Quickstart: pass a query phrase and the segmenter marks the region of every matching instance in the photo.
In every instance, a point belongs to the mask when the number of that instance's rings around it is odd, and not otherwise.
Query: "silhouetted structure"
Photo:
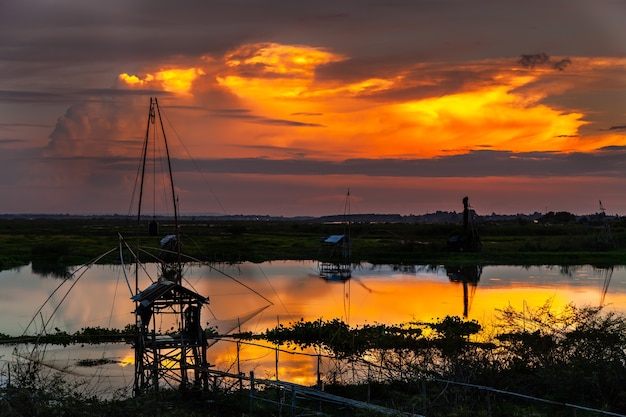
[[[318,266],[320,277],[329,280],[346,280],[351,278],[352,267],[351,260],[350,213],[350,192],[348,191],[346,197],[344,212],[344,234],[330,235],[322,241],[321,252],[319,259]]]
[[[209,302],[208,298],[200,295],[182,285],[183,263],[181,259],[181,246],[178,227],[178,214],[168,147],[157,100],[151,98],[147,129],[143,147],[137,223],[138,245],[135,255],[135,294],[131,297],[135,304],[136,335],[134,340],[135,360],[134,394],[139,395],[150,392],[156,393],[161,389],[174,387],[184,390],[193,387],[208,389],[207,335],[201,326],[201,308]],[[139,254],[144,252],[139,246],[139,234],[141,219],[142,198],[144,191],[149,139],[159,133],[159,129],[150,129],[154,125],[159,125],[163,136],[169,172],[169,183],[174,209],[175,230],[170,234],[160,239],[160,254],[156,259],[159,267],[157,280],[142,291],[139,290],[139,271],[144,269],[144,265],[140,266]],[[149,236],[158,234],[158,226],[154,220],[149,226]]]
[[[462,283],[463,289],[463,317],[467,318],[474,294],[482,273],[482,266],[478,265],[464,265],[460,266],[446,266],[447,274],[451,282]]]
[[[461,252],[478,252],[482,250],[482,245],[473,220],[473,210],[470,209],[468,196],[463,198],[464,211],[463,209],[463,227],[461,231],[450,236],[447,241],[447,245],[450,250]]]

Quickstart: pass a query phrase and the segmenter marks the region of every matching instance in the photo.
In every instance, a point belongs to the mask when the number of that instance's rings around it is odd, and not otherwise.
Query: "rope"
[[[221,202],[218,198],[204,174],[200,169],[197,163],[193,157],[178,133],[172,124],[168,119],[166,114],[163,114],[164,119],[167,121],[169,126],[181,144],[187,155],[193,164],[198,173],[200,174],[202,179],[208,188],[211,194],[216,201],[219,206],[221,210],[225,215],[228,214],[224,208]]]
[[[35,313],[30,321],[27,325],[22,334],[23,338],[26,334],[26,333],[35,320],[35,319],[41,312],[45,306],[59,289],[79,271],[84,268],[86,270],[81,273],[78,279],[74,282],[70,288],[70,291],[78,280],[86,271],[88,266],[90,266],[94,264],[104,257],[113,252],[116,248],[110,250],[99,256],[87,264],[84,264],[81,266],[68,277],[63,280],[52,292],[44,302]],[[70,292],[68,291],[51,316],[52,317],[58,309],[60,305]],[[51,317],[45,324],[46,326],[51,319]]]
[[[274,303],[266,297],[260,293],[249,286],[223,271],[215,267],[210,264],[206,264],[208,268],[219,273],[241,285],[245,288],[249,290],[253,293],[257,295],[261,298],[266,301],[271,305],[274,305]],[[199,264],[203,264],[203,262],[196,258],[189,255],[182,255],[186,258]],[[169,253],[176,253],[174,252],[165,250],[162,252]]]
[[[486,386],[440,379],[436,378],[428,378],[429,380],[464,386],[492,392],[502,394],[513,396],[554,405],[558,405],[602,414],[617,417],[626,417],[626,415],[622,414],[605,411],[563,402],[553,401],[524,394],[507,391]]]
[[[268,284],[272,290],[282,306],[285,310],[290,317],[291,315],[291,314],[284,303],[276,290],[272,285],[270,281],[267,276],[259,265],[258,264],[258,268],[266,280]]]
[[[124,262],[123,253],[123,247],[122,245],[123,239],[121,235],[122,234],[118,234],[119,238],[119,249],[120,261],[124,275],[127,285],[132,299],[133,295],[134,296],[130,282],[128,277],[126,273],[126,270]]]

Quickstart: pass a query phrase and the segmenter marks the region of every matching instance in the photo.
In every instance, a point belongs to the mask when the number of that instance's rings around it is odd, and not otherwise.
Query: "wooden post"
[[[422,381],[422,394],[423,410],[426,410],[427,406],[427,399],[426,386],[426,382],[423,378]]]
[[[249,409],[250,415],[252,415],[254,397],[255,395],[255,386],[254,371],[250,371],[250,387],[249,400],[250,398]]]
[[[236,353],[237,369],[237,373],[239,377],[239,388],[241,391],[242,387],[241,375],[240,358],[240,343],[239,339],[236,343]]]
[[[369,403],[371,400],[371,379],[372,381],[371,374],[371,367],[369,363],[368,362],[367,371],[367,402]]]
[[[278,361],[279,363],[279,345],[276,345],[275,352],[275,378],[277,382],[279,380],[279,376],[278,372],[279,368]]]
[[[279,367],[278,363],[279,359],[279,346],[277,343],[275,350],[275,378],[277,382],[279,379],[278,371]],[[279,417],[283,416],[282,415],[281,389],[277,386],[276,385],[277,402],[279,405]],[[277,329],[280,325],[280,320],[278,314],[277,317]]]
[[[317,359],[317,388],[320,390],[322,390],[321,377],[320,369],[321,365],[321,356],[322,355],[318,354]]]
[[[294,417],[296,413],[296,391],[293,387],[291,390],[291,417]]]
[[[153,323],[152,336],[151,334],[152,341],[153,357],[154,355],[152,367],[153,366],[152,372],[154,373],[152,375],[154,387],[154,392],[158,394],[159,388],[159,383],[158,379],[159,375],[158,373],[159,367],[160,362],[159,353],[156,346],[156,336],[155,323]],[[153,322],[157,322],[154,319]]]
[[[279,380],[279,376],[278,372],[279,366],[278,364],[279,360],[279,346],[277,343],[275,351],[275,378],[277,382]],[[277,314],[277,328],[279,328],[280,324],[279,316]]]
[[[321,354],[318,353],[317,362],[317,388],[321,391],[323,391],[323,386],[321,380],[321,370],[320,372],[321,364]],[[318,402],[318,412],[320,412],[321,414],[322,406],[322,401],[321,398]]]

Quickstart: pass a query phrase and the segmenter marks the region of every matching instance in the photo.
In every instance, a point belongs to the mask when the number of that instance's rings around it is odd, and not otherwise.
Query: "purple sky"
[[[158,97],[172,130],[174,174],[182,213],[261,214],[292,216],[343,213],[345,191],[351,189],[351,212],[416,214],[462,210],[462,198],[467,195],[478,214],[565,211],[581,214],[598,212],[600,199],[609,214],[626,215],[626,2],[620,0],[472,1],[451,0],[377,1],[152,1],[115,0],[104,2],[27,0],[0,3],[0,213],[129,214],[150,96]]]

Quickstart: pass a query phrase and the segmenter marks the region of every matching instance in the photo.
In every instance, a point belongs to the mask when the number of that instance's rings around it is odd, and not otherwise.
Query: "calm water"
[[[619,266],[609,269],[598,269],[588,265],[565,268],[554,266],[489,266],[462,271],[452,267],[362,265],[354,271],[353,278],[346,282],[329,282],[317,277],[315,262],[281,261],[256,264],[248,263],[232,266],[190,266],[186,272],[187,286],[210,298],[210,306],[203,312],[202,321],[224,333],[239,328],[244,331],[261,332],[280,323],[287,325],[301,319],[308,320],[340,318],[353,326],[369,323],[397,324],[414,320],[429,321],[449,315],[464,316],[485,323],[492,319],[497,310],[511,305],[517,309],[539,307],[549,301],[556,310],[567,304],[599,306],[626,313],[626,266]],[[96,266],[66,281],[32,274],[30,267],[0,272],[0,333],[12,335],[35,334],[45,328],[53,333],[56,328],[70,332],[89,326],[122,328],[133,321],[134,304],[130,301],[131,289],[135,287],[133,272],[118,266]],[[87,376],[93,370],[77,368],[73,365],[77,358],[112,358],[119,362],[98,373],[107,377],[106,382],[98,381],[100,389],[132,385],[132,351],[125,345],[101,347],[75,346],[67,348],[50,347],[48,364],[52,367],[70,369],[74,373]],[[248,357],[238,364],[242,373],[254,369],[257,375],[275,376],[274,355],[248,348]],[[279,371],[281,379],[306,382],[314,378],[313,359],[297,364],[295,358],[284,359]],[[233,368],[233,344],[219,342],[209,349],[209,360],[219,369]],[[13,347],[0,346],[0,368],[13,358]],[[169,328],[169,323],[158,323],[163,331]],[[140,290],[150,284],[139,282]]]

